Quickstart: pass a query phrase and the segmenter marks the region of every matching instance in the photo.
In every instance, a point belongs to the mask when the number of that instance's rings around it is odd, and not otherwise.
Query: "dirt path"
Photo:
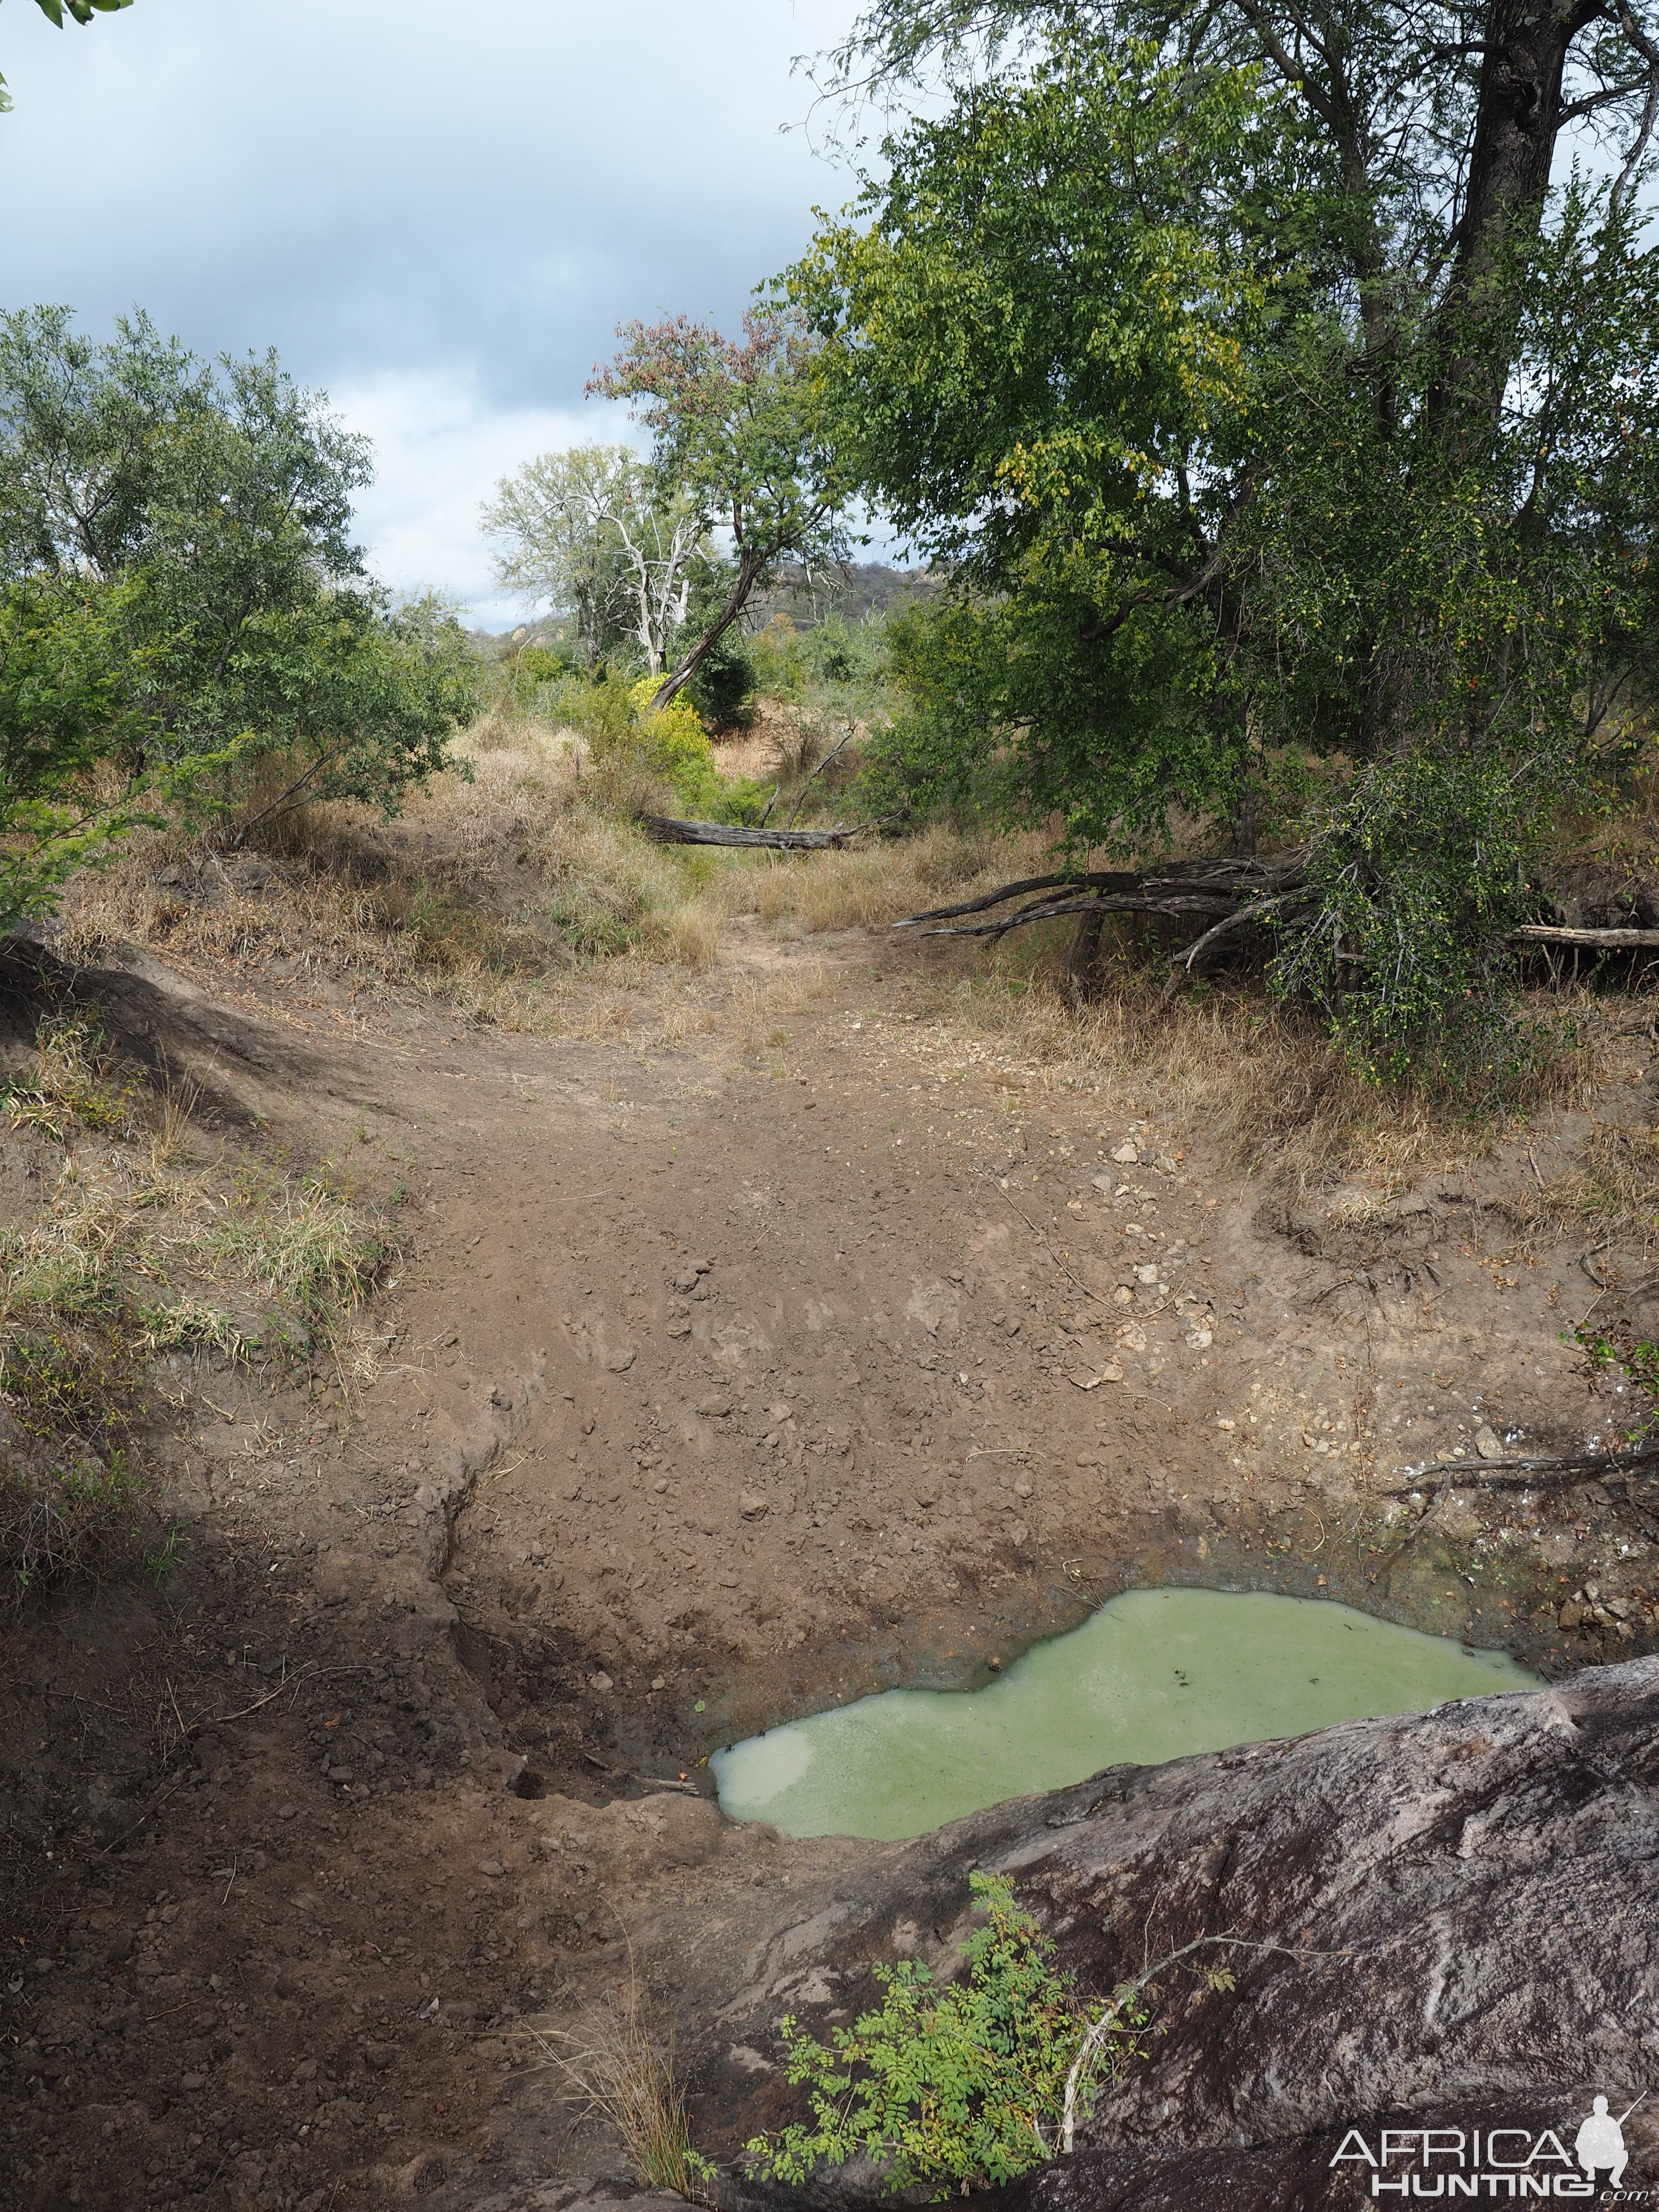
[[[361,1019],[271,981],[252,997],[186,1000],[196,1071],[288,1145],[350,1155],[362,1189],[408,1222],[405,1256],[359,1336],[356,1371],[310,1394],[245,1370],[182,1369],[177,1431],[157,1443],[183,1535],[172,1573],[31,1607],[4,1653],[5,1948],[0,1992],[9,2200],[24,2207],[179,2203],[306,2212],[415,2196],[458,2205],[514,2179],[622,2175],[617,2146],[515,2065],[520,2023],[616,1980],[622,1929],[703,1897],[710,1930],[702,1982],[737,1987],[768,1893],[812,1882],[875,1848],[734,1830],[708,1801],[708,1750],[767,1723],[896,1680],[967,1684],[1133,1579],[1185,1579],[1323,1593],[1523,1655],[1550,1671],[1652,1648],[1650,1524],[1639,1501],[1592,1483],[1538,1499],[1455,1487],[1450,1456],[1411,1499],[1412,1470],[1493,1433],[1549,1445],[1587,1432],[1585,1382],[1565,1328],[1590,1298],[1574,1243],[1510,1261],[1505,1210],[1529,1170],[1525,1142],[1389,1203],[1339,1190],[1304,1211],[1206,1151],[1173,1097],[1116,1120],[954,1023],[929,960],[848,933],[795,948],[742,927],[678,1047],[641,1049],[625,1036],[554,1042],[464,1027],[414,1000]]]

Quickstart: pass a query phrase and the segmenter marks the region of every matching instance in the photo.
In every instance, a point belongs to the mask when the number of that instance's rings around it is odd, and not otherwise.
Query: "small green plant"
[[[143,1555],[143,1566],[158,1587],[179,1564],[179,1540],[181,1531],[179,1523],[169,1528],[163,1541],[155,1551],[146,1549]]]
[[[881,2008],[833,2032],[830,2047],[814,2039],[790,2016],[781,2022],[790,2084],[810,2086],[812,2118],[748,2143],[751,2168],[762,2177],[798,2185],[862,2150],[883,2167],[892,2191],[933,2186],[936,2197],[1012,2180],[1053,2156],[1066,2107],[1068,2077],[1091,2029],[1091,2015],[1035,1918],[1015,1903],[1008,1879],[975,1872],[969,1887],[987,1921],[966,1944],[967,1977],[940,1989],[925,1962],[911,1960],[874,1966],[885,1994]],[[1121,2005],[1093,2045],[1098,2065],[1110,2079],[1133,2054],[1146,2012],[1137,1996]]]
[[[1597,1331],[1580,1323],[1572,1334],[1584,1357],[1586,1371],[1593,1379],[1609,1378],[1615,1389],[1630,1390],[1637,1400],[1630,1409],[1632,1419],[1626,1431],[1626,1440],[1634,1444],[1650,1438],[1659,1411],[1659,1343],[1638,1336],[1629,1321],[1622,1318]]]

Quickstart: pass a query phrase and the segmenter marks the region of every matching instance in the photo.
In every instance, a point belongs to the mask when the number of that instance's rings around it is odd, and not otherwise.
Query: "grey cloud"
[[[583,382],[623,316],[682,309],[735,322],[753,285],[798,252],[810,234],[812,202],[838,203],[848,183],[780,126],[807,114],[810,89],[788,72],[791,54],[827,45],[856,11],[848,0],[642,0],[625,9],[526,0],[138,0],[130,10],[58,33],[30,7],[0,12],[0,60],[17,106],[0,125],[0,198],[9,212],[0,252],[0,301],[67,300],[95,327],[136,302],[204,351],[274,344],[303,380],[337,392],[389,376],[450,373],[484,410],[581,410]]]

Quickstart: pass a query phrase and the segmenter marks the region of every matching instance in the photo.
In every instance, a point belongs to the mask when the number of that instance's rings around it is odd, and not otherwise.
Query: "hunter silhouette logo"
[[[1375,2199],[1589,2199],[1598,2195],[1602,2180],[1612,2192],[1622,2191],[1629,2154],[1623,2137],[1623,2124],[1648,2095],[1645,2090],[1617,2116],[1611,2114],[1607,2096],[1596,2094],[1569,2150],[1556,2130],[1521,2125],[1467,2130],[1454,2127],[1383,2128],[1372,2145],[1358,2128],[1350,2128],[1330,2163],[1333,2169],[1348,2163],[1369,2170],[1369,2195]]]
[[[1586,2176],[1592,2177],[1597,2170],[1607,2169],[1612,2188],[1620,2189],[1628,2156],[1622,2134],[1623,2124],[1647,2094],[1645,2091],[1615,2119],[1608,2112],[1608,2100],[1603,2094],[1594,2097],[1592,2112],[1581,2124],[1575,2139],[1574,2150],[1578,2164]]]

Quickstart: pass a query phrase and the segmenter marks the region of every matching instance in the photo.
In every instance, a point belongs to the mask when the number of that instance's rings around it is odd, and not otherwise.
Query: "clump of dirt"
[[[714,966],[662,993],[575,978],[605,1011],[585,1036],[484,1029],[401,987],[337,1004],[270,975],[182,985],[146,955],[88,980],[116,1046],[198,1084],[248,1159],[350,1163],[354,1205],[397,1213],[403,1240],[335,1363],[259,1364],[211,1344],[162,1354],[144,1444],[173,1539],[151,1570],[48,1595],[9,1631],[0,1722],[9,1971],[0,1972],[12,2200],[21,2206],[189,2202],[283,2212],[416,2195],[459,2204],[516,2179],[623,2178],[618,2146],[522,2064],[521,2022],[596,2000],[670,1899],[696,1902],[723,1961],[757,1888],[813,1897],[884,1848],[734,1828],[710,1802],[708,1752],[770,1722],[900,1680],[968,1684],[1133,1580],[1183,1580],[1322,1594],[1522,1656],[1553,1674],[1653,1647],[1655,1527],[1641,1472],[1509,1484],[1499,1463],[1628,1426],[1622,1370],[1587,1368],[1575,1325],[1641,1310],[1645,1233],[1636,1213],[1595,1243],[1560,1196],[1587,1133],[1564,1112],[1459,1155],[1273,1194],[1237,1133],[1205,1126],[1201,1034],[1167,1091],[1154,1054],[1118,1058],[996,1014],[960,957],[841,929],[812,941],[733,921]],[[38,1169],[4,1187],[15,1236],[49,1204]],[[681,2047],[703,2052],[709,2024],[686,2020]]]

